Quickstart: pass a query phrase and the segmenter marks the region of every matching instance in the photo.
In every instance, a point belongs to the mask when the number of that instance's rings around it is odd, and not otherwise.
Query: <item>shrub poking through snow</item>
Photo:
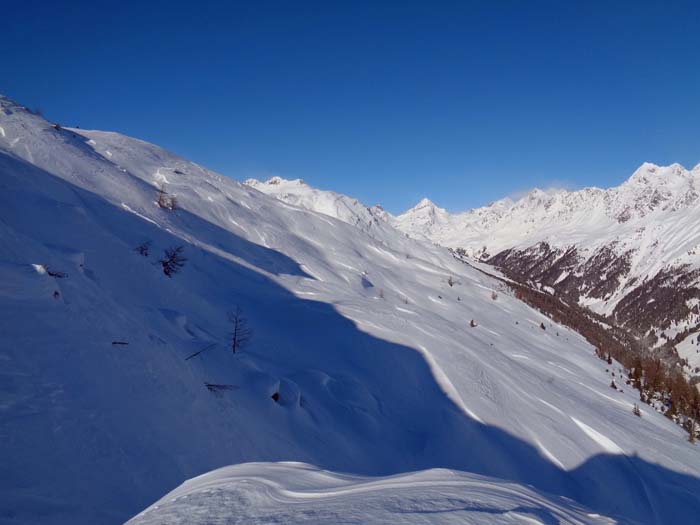
[[[151,244],[151,241],[146,241],[134,248],[135,252],[142,256],[147,257],[149,256],[149,252]]]
[[[236,309],[228,314],[229,321],[232,325],[231,340],[231,349],[234,354],[248,345],[252,337],[252,330],[248,327],[247,320],[242,314],[241,308],[237,305]]]
[[[176,197],[169,195],[165,188],[166,188],[164,182],[159,188],[157,203],[160,208],[165,209],[172,211],[178,209],[178,205]]]
[[[164,251],[164,257],[159,261],[163,269],[164,274],[169,277],[178,272],[183,268],[185,263],[187,260],[182,254],[184,250],[184,246],[178,246],[176,247],[169,248]]]

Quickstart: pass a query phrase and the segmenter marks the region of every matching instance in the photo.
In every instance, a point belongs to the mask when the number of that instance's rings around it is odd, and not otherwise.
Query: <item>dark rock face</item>
[[[582,255],[576,247],[556,248],[544,241],[525,249],[508,249],[490,257],[483,257],[484,261],[498,268],[511,279],[521,284],[530,286],[563,300],[571,306],[582,304],[581,299],[614,300],[618,301],[610,315],[599,318],[640,342],[640,348],[657,347],[659,354],[669,363],[678,362],[678,357],[673,347],[687,335],[700,331],[700,270],[685,266],[667,267],[652,277],[641,281],[635,277],[629,278],[633,250],[622,252],[616,249],[616,243],[604,245],[591,254]],[[685,326],[673,338],[659,339],[658,333],[677,324]]]
[[[619,255],[614,250],[614,245],[607,245],[600,248],[587,258],[580,256],[576,247],[571,247],[564,249],[555,248],[544,242],[523,250],[508,249],[490,258],[486,262],[497,267],[514,280],[535,285],[541,289],[547,290],[564,297],[571,302],[578,304],[580,297],[586,297],[604,300],[610,298],[620,287],[630,270],[631,251]]]
[[[616,306],[613,312],[613,317],[619,324],[635,331],[640,334],[644,334],[652,328],[663,330],[670,328],[672,323],[678,323],[685,320],[697,318],[700,309],[697,304],[691,307],[687,303],[692,299],[700,299],[700,289],[696,285],[700,277],[700,270],[691,270],[688,265],[662,270],[652,278],[644,281],[632,289]]]

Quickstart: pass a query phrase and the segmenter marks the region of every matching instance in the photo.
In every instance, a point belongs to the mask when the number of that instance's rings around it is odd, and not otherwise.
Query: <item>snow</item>
[[[1,519],[8,523],[85,524],[124,522],[189,478],[232,464],[222,495],[230,507],[218,507],[216,492],[199,491],[193,480],[200,513],[240,511],[241,497],[251,496],[248,523],[265,520],[265,504],[275,513],[275,490],[267,492],[236,477],[268,479],[295,493],[306,478],[312,493],[345,486],[333,509],[355,509],[368,499],[360,521],[417,522],[426,516],[396,514],[415,500],[418,510],[447,509],[444,519],[490,522],[464,506],[455,514],[449,502],[474,496],[446,488],[451,477],[482,491],[491,520],[553,522],[549,514],[584,523],[662,523],[689,522],[700,510],[700,456],[678,427],[654,411],[633,416],[634,391],[615,392],[594,349],[579,336],[519,302],[490,277],[456,260],[446,249],[408,238],[350,197],[332,197],[296,182],[303,195],[297,204],[217,174],[151,144],[115,133],[52,128],[48,122],[2,97],[0,122],[8,137],[0,137],[0,331],[6,344],[0,346]],[[234,354],[230,351],[227,312],[240,305],[254,333],[250,346]],[[165,248],[182,245],[187,261],[181,272],[166,278],[158,262]],[[311,497],[285,506],[296,520],[330,509]],[[181,209],[171,212],[156,206],[157,187],[165,175]],[[294,467],[277,478],[275,462],[303,462],[316,467]],[[39,273],[38,266],[68,273],[65,279]],[[148,258],[133,251],[144,241],[152,241]],[[211,393],[204,383],[231,385],[231,389]],[[138,519],[169,521],[150,511]],[[354,488],[375,483],[378,491],[358,492]],[[12,148],[11,140],[20,136],[26,148]],[[211,345],[215,346],[193,359],[184,358]],[[334,480],[326,486],[313,471]]]
[[[608,189],[586,188],[574,191],[544,191],[535,189],[516,200],[504,199],[483,207],[453,214],[424,199],[413,208],[400,215],[385,220],[415,239],[423,239],[452,248],[463,248],[470,257],[478,258],[485,251],[491,256],[510,248],[527,249],[543,241],[560,250],[575,246],[581,255],[593,255],[600,247],[609,246],[619,255],[631,252],[630,271],[606,300],[583,296],[580,304],[602,314],[610,314],[623,297],[634,289],[627,284],[635,280],[639,283],[670,267],[700,269],[700,171],[686,169],[678,164],[663,167],[644,162],[622,185]],[[555,282],[562,282],[569,274],[564,271]]]
[[[248,464],[218,470],[187,482],[129,521],[129,525],[190,525],[231,522],[251,524],[276,522],[291,525],[329,523],[360,524],[462,524],[481,525],[512,524],[611,525],[615,522],[557,497],[553,497],[524,486],[451,470],[435,469],[387,477],[371,478],[336,474],[301,463]]]
[[[676,346],[676,349],[680,358],[687,359],[690,369],[693,370],[700,367],[700,346],[698,343],[698,338],[700,335],[696,330],[687,336]]]
[[[583,430],[585,434],[598,444],[600,445],[603,450],[612,454],[624,454],[624,452],[616,443],[606,436],[592,428],[584,423],[573,417],[571,418],[577,426]]]

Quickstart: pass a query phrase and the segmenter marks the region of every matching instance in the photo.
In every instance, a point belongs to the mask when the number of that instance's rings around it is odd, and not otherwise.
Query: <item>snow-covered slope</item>
[[[367,207],[356,199],[331,191],[313,188],[300,179],[289,180],[276,176],[264,182],[254,179],[245,180],[245,184],[285,202],[326,215],[330,216],[357,227],[376,239],[383,240],[396,238],[396,233],[387,223],[388,214],[379,206]]]
[[[486,260],[504,269],[510,276],[537,283],[544,289],[551,289],[602,314],[610,315],[619,323],[641,334],[656,329],[657,345],[678,336],[678,342],[698,328],[700,317],[698,284],[700,279],[700,166],[687,170],[677,164],[665,167],[645,163],[622,185],[607,190],[588,188],[576,191],[555,190],[546,192],[536,189],[516,201],[506,199],[464,213],[450,214],[425,199],[411,210],[388,221],[413,237],[425,239],[453,248],[463,248],[468,255]],[[700,365],[694,349],[687,355],[697,362],[689,368]]]
[[[445,249],[416,241],[385,227],[378,238],[355,225],[292,205],[207,170],[155,146],[114,133],[59,129],[8,100],[0,97],[0,385],[0,488],[0,523],[114,523],[126,520],[186,479],[218,467],[246,462],[300,461],[353,475],[384,476],[442,467],[487,477],[495,499],[501,482],[533,486],[513,493],[514,506],[527,492],[546,509],[553,497],[562,513],[570,505],[626,522],[672,524],[700,513],[700,456],[678,427],[645,406],[641,419],[632,414],[635,392],[610,389],[611,372],[581,337],[524,305],[487,276],[455,260]],[[239,307],[254,333],[249,346],[231,352],[227,313]],[[166,249],[180,246],[187,260],[182,270],[168,278],[158,261]],[[177,212],[157,206],[157,188],[162,182],[179,203]],[[147,257],[134,250],[149,241]]]
[[[513,525],[531,524],[590,525],[612,525],[615,521],[583,509],[560,497],[549,497],[531,488],[458,471],[435,469],[380,478],[342,475],[299,463],[258,464],[253,463],[224,468],[187,482],[129,521],[129,525],[207,525],[213,523],[283,523],[287,525],[316,524],[352,524],[365,525],[426,524]]]

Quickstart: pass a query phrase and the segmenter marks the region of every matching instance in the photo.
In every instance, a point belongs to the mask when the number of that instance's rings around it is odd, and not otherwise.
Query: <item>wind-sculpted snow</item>
[[[563,498],[549,496],[523,486],[457,471],[438,469],[379,478],[342,475],[299,463],[258,464],[253,463],[224,468],[186,482],[127,523],[131,525],[208,525],[214,523],[264,524],[279,523],[290,525],[315,524],[406,525],[410,524],[531,525],[611,525],[618,522],[584,509]]]
[[[499,483],[514,483],[548,509],[576,516],[580,507],[622,522],[676,523],[700,512],[697,448],[685,442],[683,431],[645,405],[640,419],[632,414],[635,392],[610,389],[610,373],[583,338],[526,306],[489,277],[457,261],[446,250],[410,239],[386,226],[376,232],[286,203],[141,141],[111,133],[56,128],[7,99],[0,99],[0,324],[0,436],[0,523],[93,524],[123,522],[187,479],[219,467],[246,462],[302,461],[326,469],[369,478],[446,467],[469,479],[488,475],[495,502]],[[228,312],[240,308],[254,334],[249,346],[232,353]],[[181,271],[166,277],[159,261],[165,250],[181,246],[186,260]],[[157,206],[159,184],[180,203],[175,212]],[[520,505],[517,494],[511,508],[504,501],[492,507],[498,519]],[[147,243],[147,256],[135,250]]]

